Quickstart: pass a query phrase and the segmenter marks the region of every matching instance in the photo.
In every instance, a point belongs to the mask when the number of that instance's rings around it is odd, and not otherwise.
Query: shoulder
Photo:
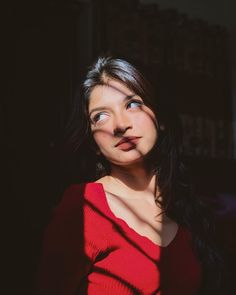
[[[181,226],[183,225],[179,226],[180,235],[182,239],[182,242],[193,250],[193,251],[196,255],[195,240],[195,236],[191,229],[185,226]]]
[[[98,183],[84,183],[82,184],[74,184],[68,187],[65,191],[63,195],[62,199],[58,205],[54,210],[52,218],[54,221],[57,220],[61,223],[74,224],[83,222],[85,228],[90,228],[92,224],[94,229],[102,223],[103,225],[107,224],[108,216],[108,212],[105,194],[102,184]]]
[[[83,197],[88,198],[95,194],[95,195],[101,192],[101,185],[100,183],[90,182],[91,183],[74,184],[69,186],[65,191],[63,198],[63,200],[73,201],[77,200],[78,197]]]
[[[103,187],[101,185],[94,183],[86,183],[82,184],[75,184],[68,187],[65,191],[63,195],[62,199],[56,208],[52,212],[51,220],[47,228],[47,232],[51,234],[55,231],[57,233],[64,233],[64,236],[73,235],[77,232],[78,233],[86,233],[86,238],[91,237],[91,240],[99,231],[99,227],[106,228],[108,223],[106,220],[107,219],[106,208],[103,196],[102,195],[103,191]]]
[[[66,189],[60,202],[56,208],[55,207],[55,211],[60,211],[67,210],[70,208],[74,208],[74,209],[85,205],[88,203],[97,203],[101,202],[102,198],[101,197],[103,193],[103,188],[101,184],[97,183],[91,183],[74,184],[70,186]]]

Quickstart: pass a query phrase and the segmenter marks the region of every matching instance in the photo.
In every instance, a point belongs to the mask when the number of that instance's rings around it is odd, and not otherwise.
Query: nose
[[[114,130],[113,132],[115,136],[122,136],[128,129],[132,129],[132,124],[130,119],[128,115],[126,114],[118,114],[120,115],[116,115],[114,125]]]

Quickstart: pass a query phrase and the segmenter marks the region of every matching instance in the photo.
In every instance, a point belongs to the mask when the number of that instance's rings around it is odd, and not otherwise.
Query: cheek
[[[95,131],[93,135],[94,140],[99,148],[99,149],[103,149],[104,146],[107,146],[107,143],[110,137],[110,135],[105,131]]]
[[[140,129],[144,129],[147,130],[152,133],[157,133],[157,129],[155,117],[153,117],[147,114],[145,114],[141,117],[138,117],[136,121],[137,127],[138,125]]]

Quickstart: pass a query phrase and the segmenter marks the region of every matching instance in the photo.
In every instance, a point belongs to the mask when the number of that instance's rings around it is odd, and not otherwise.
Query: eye
[[[108,114],[101,112],[102,113],[97,113],[94,117],[93,115],[92,122],[95,123],[105,120],[108,116]]]
[[[137,108],[143,105],[143,102],[139,100],[134,100],[130,101],[127,105],[127,109],[129,109],[132,108],[130,109]]]

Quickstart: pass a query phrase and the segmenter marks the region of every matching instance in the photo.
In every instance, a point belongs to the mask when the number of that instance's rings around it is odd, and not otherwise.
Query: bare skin
[[[143,169],[134,169],[132,174],[131,169],[127,172],[127,166],[124,172],[121,167],[113,167],[113,171],[110,176],[106,176],[97,180],[97,182],[103,184],[108,204],[111,210],[116,217],[120,218],[126,222],[130,228],[134,230],[139,234],[146,237],[154,243],[162,247],[168,246],[175,237],[178,230],[178,225],[164,214],[162,212],[161,208],[156,205],[154,196],[155,190],[155,175],[148,175]]]
[[[156,187],[155,175],[148,169],[145,161],[145,157],[152,149],[158,137],[156,125],[156,119],[152,110],[143,102],[142,98],[138,96],[123,84],[118,81],[111,79],[107,79],[107,84],[96,86],[92,91],[90,95],[89,106],[89,111],[91,123],[91,130],[99,151],[110,162],[111,168],[111,174],[97,180],[97,182],[103,185],[109,207],[116,217],[122,219],[134,230],[139,234],[146,237],[157,245],[164,247],[170,244],[177,232],[178,226],[175,222],[169,219],[155,203]],[[122,144],[119,141],[126,139]]]

